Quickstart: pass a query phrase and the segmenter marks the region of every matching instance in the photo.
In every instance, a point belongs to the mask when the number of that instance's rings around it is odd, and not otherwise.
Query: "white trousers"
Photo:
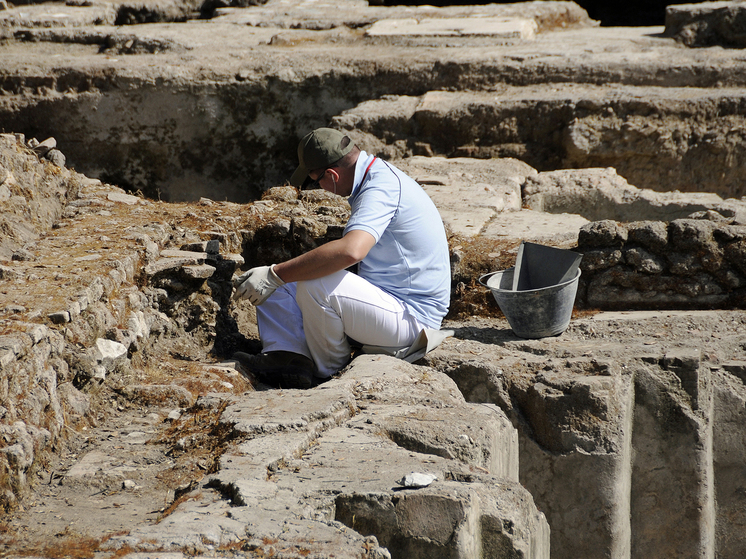
[[[345,271],[341,271],[319,279],[287,284],[276,290],[257,310],[257,321],[264,352],[283,350],[298,353],[313,359],[321,377],[330,377],[349,362],[351,351],[347,336],[362,344],[391,347],[406,347],[412,344],[423,327],[400,300],[355,274]]]

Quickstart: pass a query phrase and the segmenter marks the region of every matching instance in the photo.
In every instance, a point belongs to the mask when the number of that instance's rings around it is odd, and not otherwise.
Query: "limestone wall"
[[[4,306],[0,311],[0,448],[0,506],[12,509],[25,492],[45,453],[62,448],[70,430],[83,429],[107,415],[97,392],[104,383],[117,384],[134,380],[133,361],[143,364],[150,349],[160,339],[177,333],[210,346],[221,323],[219,304],[227,295],[218,288],[227,282],[242,259],[224,249],[241,249],[241,239],[231,246],[231,235],[206,241],[157,217],[143,218],[154,206],[149,202],[126,194],[120,189],[44,161],[24,145],[23,137],[4,136],[0,148],[0,169],[15,196],[4,199],[5,249],[10,252],[0,268]],[[17,206],[35,210],[32,220],[38,230],[29,229],[22,215],[9,211]],[[164,250],[173,241],[192,251]],[[22,237],[22,248],[11,242]]]
[[[577,302],[583,306],[606,309],[621,308],[744,308],[746,302],[746,227],[731,225],[715,212],[703,212],[703,217],[712,216],[716,221],[705,219],[680,219],[669,222],[640,222],[620,223],[608,220],[590,223],[580,230],[577,250],[583,254],[581,282]]]
[[[482,343],[464,341],[435,351],[429,362],[453,378],[469,402],[494,402],[506,412],[520,433],[520,478],[547,517],[551,530],[552,558],[601,557],[620,559],[651,557],[709,557],[736,558],[744,555],[742,499],[735,487],[743,483],[743,470],[735,465],[743,458],[744,438],[740,426],[744,411],[743,361],[719,360],[739,352],[736,333],[719,347],[703,339],[694,347],[678,334],[708,325],[715,336],[721,322],[709,322],[705,314],[693,316],[681,331],[668,319],[656,320],[647,328],[633,318],[610,321],[611,330],[601,332],[602,321],[586,321],[557,339],[524,341],[496,332],[482,332]],[[605,340],[601,345],[587,342],[594,333]],[[724,319],[741,320],[738,312]],[[669,333],[664,338],[654,336],[663,330]]]

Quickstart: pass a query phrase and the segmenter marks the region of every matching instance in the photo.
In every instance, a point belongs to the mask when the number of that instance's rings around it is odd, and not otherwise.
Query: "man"
[[[409,347],[424,328],[439,328],[448,308],[450,296],[450,263],[446,236],[440,216],[432,201],[417,183],[392,165],[359,149],[340,131],[322,127],[304,136],[298,147],[299,165],[289,181],[298,188],[305,183],[349,198],[351,214],[342,237],[285,262],[254,268],[237,278],[235,298],[248,298],[257,308],[257,319],[263,351],[257,355],[238,353],[233,356],[262,380],[286,388],[308,388],[332,375],[347,364],[351,357],[350,339],[363,344],[386,347]],[[359,263],[357,274],[345,270]]]

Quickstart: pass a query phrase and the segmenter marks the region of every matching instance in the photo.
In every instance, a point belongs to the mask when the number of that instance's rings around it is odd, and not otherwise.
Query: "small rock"
[[[181,418],[181,410],[179,409],[174,409],[168,414],[167,419],[169,421],[175,421]]]
[[[56,141],[52,136],[40,143],[34,139],[29,140],[29,145],[34,152],[40,157],[44,157],[48,152],[56,147]]]
[[[115,192],[111,192],[107,194],[107,199],[112,202],[118,203],[122,203],[128,205],[135,205],[141,202],[139,198],[135,196],[123,193]]]
[[[428,486],[438,479],[436,475],[428,473],[421,473],[413,472],[406,475],[397,483],[402,486],[408,488],[420,488]]]
[[[36,260],[35,255],[29,251],[24,249],[19,249],[14,251],[12,255],[12,260],[17,261],[31,261]]]
[[[0,279],[11,280],[19,279],[23,277],[22,273],[16,270],[11,267],[0,265]]]
[[[133,490],[137,488],[137,487],[136,483],[132,480],[126,479],[128,480],[124,480],[122,485],[122,489],[127,490]]]
[[[3,312],[6,313],[14,313],[14,314],[26,312],[27,311],[26,307],[25,307],[21,305],[11,304],[4,307]]]
[[[70,322],[70,313],[67,311],[58,311],[49,314],[48,317],[54,324],[61,324]]]
[[[196,279],[206,279],[210,277],[215,273],[216,269],[215,267],[205,264],[200,265],[185,265],[182,269],[185,275],[191,278]]]
[[[60,151],[56,149],[52,149],[45,153],[47,154],[43,157],[55,165],[59,167],[64,168],[66,163],[66,158],[64,154]]]

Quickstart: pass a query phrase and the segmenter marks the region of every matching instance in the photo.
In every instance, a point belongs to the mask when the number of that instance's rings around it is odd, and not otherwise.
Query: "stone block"
[[[157,274],[170,271],[173,272],[178,271],[182,266],[189,265],[195,265],[199,263],[196,259],[188,257],[182,258],[177,258],[163,257],[145,266],[144,273],[149,276],[154,276]]]
[[[107,195],[107,199],[112,202],[118,203],[122,203],[128,205],[135,205],[140,203],[140,198],[135,196],[126,194],[122,192],[109,192]]]
[[[671,381],[665,374],[654,370],[639,369],[635,379],[635,407],[632,440],[633,454],[630,497],[630,515],[632,531],[631,552],[633,557],[712,557],[712,546],[715,538],[714,483],[712,466],[712,433],[708,419],[694,412],[687,401],[670,389]],[[693,368],[696,358],[682,355],[679,360]]]
[[[594,272],[615,266],[623,261],[623,254],[621,250],[617,249],[603,249],[599,250],[584,251],[582,260],[580,265],[582,272]]]
[[[95,366],[96,372],[96,378],[101,378],[105,377],[106,373],[111,371],[124,360],[127,358],[127,348],[121,343],[99,337],[88,351],[90,356],[96,364]]]
[[[219,253],[220,247],[220,242],[214,238],[210,240],[193,243],[186,244],[181,247],[181,251],[203,252],[209,254],[215,254]]]
[[[170,249],[165,249],[160,251],[160,256],[166,258],[172,258],[190,262],[194,264],[202,264],[209,255],[205,252],[195,252]]]
[[[746,39],[742,30],[746,27],[746,7],[743,2],[733,1],[723,1],[721,2],[704,2],[697,4],[670,5],[666,8],[665,17],[665,34],[690,47],[720,46],[741,48],[746,47]]]
[[[673,250],[693,251],[708,250],[714,244],[713,233],[717,226],[713,222],[701,220],[680,219],[671,222],[669,225],[669,241]]]
[[[441,37],[466,36],[487,36],[503,39],[518,39],[529,40],[534,39],[538,28],[533,19],[515,18],[501,18],[482,17],[478,18],[460,18],[382,19],[374,23],[367,32],[367,36],[385,36],[389,37],[406,36]]]
[[[743,376],[740,382],[718,371],[713,374],[713,412],[711,420],[713,435],[713,463],[717,510],[715,532],[715,557],[733,559],[746,556],[746,495],[743,490],[746,485],[746,431],[743,427],[746,423],[746,389],[743,385]],[[731,362],[730,368],[744,370],[746,362]]]
[[[693,409],[698,409],[701,403],[702,391],[708,391],[709,387],[709,368],[705,367],[701,367],[701,350],[694,348],[682,348],[669,351],[663,357],[662,364],[665,369],[671,371],[680,379],[682,388],[691,397]]]
[[[657,256],[641,248],[629,248],[624,251],[625,262],[636,270],[643,273],[650,274],[659,274],[663,272],[665,267],[664,262]]]
[[[497,479],[483,481],[477,478],[472,483],[440,482],[421,489],[403,491],[396,493],[341,494],[335,500],[335,518],[359,532],[376,534],[377,540],[396,557],[422,558],[435,556],[462,559],[509,556],[537,559],[549,557],[549,529],[543,516],[533,509],[530,495],[517,484]]]
[[[227,407],[221,416],[221,422],[232,425],[235,430],[247,436],[287,430],[307,430],[313,427],[314,423],[321,421],[334,421],[336,417],[348,417],[354,407],[354,399],[350,391],[345,386],[335,386],[333,397],[327,384],[323,390],[311,391],[288,391],[273,400],[273,406],[267,406],[263,393],[248,393],[242,400]]]
[[[402,161],[397,161],[397,166],[419,182],[438,208],[445,224],[450,228],[451,232],[468,236],[477,235],[482,229],[498,212],[521,209],[521,186],[526,176],[537,174],[535,170],[525,163],[512,159],[495,159],[480,165],[468,158],[453,158],[416,156]],[[438,105],[437,96],[429,94],[424,99],[420,110],[429,105]]]
[[[236,269],[241,266],[246,262],[244,258],[241,254],[233,253],[227,253],[222,255],[221,256],[221,260],[230,262],[234,263]]]
[[[666,223],[659,221],[644,221],[642,222],[635,222],[627,224],[628,234],[629,241],[637,243],[654,252],[662,251],[666,246],[668,242],[668,232]]]
[[[518,481],[519,458],[518,453],[518,434],[501,410],[495,406],[484,404],[480,406],[465,404],[459,408],[434,410],[418,406],[412,406],[405,412],[380,408],[372,415],[361,413],[352,424],[363,422],[379,428],[398,445],[411,451],[435,455],[477,466],[501,478]]]
[[[724,370],[739,378],[746,385],[746,361],[731,360],[722,363],[721,365]]]
[[[580,228],[578,239],[578,247],[581,251],[586,247],[594,248],[598,247],[611,248],[617,248],[622,246],[628,240],[628,233],[626,228],[611,220],[604,220],[590,223]]]
[[[186,265],[182,267],[183,273],[188,277],[194,279],[206,279],[212,277],[216,270],[216,268],[212,266],[205,264],[200,265]]]

